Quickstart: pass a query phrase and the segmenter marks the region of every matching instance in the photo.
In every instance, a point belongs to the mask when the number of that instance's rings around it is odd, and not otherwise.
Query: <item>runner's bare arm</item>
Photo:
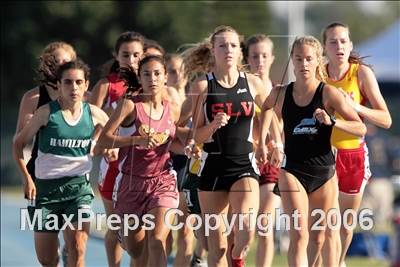
[[[15,135],[17,135],[32,117],[37,107],[39,99],[39,91],[38,87],[37,87],[30,90],[24,94],[21,100],[20,104],[18,117],[16,130]]]
[[[36,194],[34,187],[32,178],[29,173],[26,167],[24,159],[23,150],[26,145],[33,137],[37,133],[41,127],[47,124],[50,111],[49,105],[44,105],[37,110],[34,114],[32,118],[28,123],[15,137],[13,141],[13,155],[18,167],[23,175],[23,181],[25,189],[25,194],[28,199],[34,199]],[[30,185],[30,190],[26,189],[26,185]]]
[[[102,153],[106,153],[106,151],[102,147],[97,145],[97,141],[103,129],[109,118],[107,114],[101,109],[98,107],[94,105],[90,104],[91,113],[93,118],[93,123],[95,127],[95,131],[92,137],[92,143],[91,152],[92,155],[97,155]]]
[[[91,92],[90,103],[100,108],[103,106],[108,95],[108,93],[109,83],[107,79],[103,78],[104,79],[99,80],[96,84]]]
[[[339,119],[336,120],[335,127],[348,133],[362,137],[366,134],[366,127],[359,117],[354,109],[346,102],[345,98],[342,93],[334,87],[329,85],[325,85],[323,93],[324,101],[325,106],[332,115],[334,110],[337,112],[344,118],[343,120]]]
[[[372,70],[368,66],[360,65],[358,71],[358,75],[360,86],[362,92],[366,97],[372,108],[361,105],[358,106],[359,109],[358,114],[372,123],[380,127],[387,129],[391,127],[392,121],[391,116],[388,109],[384,99],[380,91],[378,83],[374,74]]]
[[[128,99],[123,99],[118,103],[117,107],[110,117],[103,130],[99,138],[98,143],[99,147],[108,148],[117,148],[127,146],[134,144],[134,137],[130,136],[120,136],[117,134],[117,130],[120,125],[127,120],[130,122],[134,122],[136,115],[134,111],[135,107],[134,102]]]
[[[203,106],[203,104],[207,96],[207,89],[208,83],[205,77],[200,77],[193,83],[192,88],[192,102],[193,126],[192,128],[193,132],[193,136],[196,143],[203,143],[211,137],[216,130],[226,124],[229,119],[226,113],[220,113],[216,114],[213,120],[209,123],[205,124],[205,116]]]

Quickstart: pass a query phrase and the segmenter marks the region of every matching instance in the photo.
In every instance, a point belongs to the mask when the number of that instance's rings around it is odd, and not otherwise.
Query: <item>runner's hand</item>
[[[114,161],[118,159],[118,155],[119,149],[117,148],[113,148],[115,149],[107,149],[104,154],[104,155],[106,158],[108,162],[110,162]]]
[[[259,142],[259,144],[256,149],[255,153],[255,157],[258,164],[265,164],[267,161],[267,157],[268,151],[267,147],[262,143],[264,142]]]
[[[275,147],[272,152],[271,158],[270,160],[270,164],[274,167],[279,168],[281,165],[283,160],[284,152],[282,148],[276,147]]]
[[[197,159],[201,158],[202,153],[202,149],[198,146],[196,144],[193,148],[192,153],[192,158],[193,156],[196,160]]]
[[[194,139],[189,139],[186,146],[185,145],[184,151],[185,155],[189,158],[193,157],[197,159],[201,157],[201,155],[202,151],[200,147],[196,145]]]
[[[230,116],[223,112],[218,112],[215,116],[212,122],[211,123],[213,126],[214,131],[221,128],[222,127],[228,124],[228,122],[230,118]]]
[[[318,108],[314,111],[313,117],[314,116],[317,121],[322,124],[328,125],[332,125],[332,121],[330,117],[325,110]]]
[[[36,199],[36,187],[34,182],[30,175],[29,176],[25,178],[23,184],[24,188],[24,192],[25,198],[29,200]]]
[[[153,135],[149,135],[147,136],[136,136],[132,137],[133,139],[133,144],[147,149],[152,149],[160,145],[160,144],[157,140]]]

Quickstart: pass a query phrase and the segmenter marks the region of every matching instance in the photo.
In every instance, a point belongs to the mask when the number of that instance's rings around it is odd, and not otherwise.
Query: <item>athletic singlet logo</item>
[[[221,112],[225,112],[227,115],[235,117],[241,116],[243,115],[247,117],[248,116],[252,116],[252,114],[253,102],[246,102],[244,101],[239,103],[241,104],[240,108],[236,111],[233,111],[233,103],[215,103],[211,105],[211,110],[213,118],[217,113]]]
[[[79,139],[64,139],[50,138],[50,146],[59,147],[78,148],[85,148],[90,144],[91,140],[92,139],[87,139],[83,140]]]
[[[298,135],[309,134],[313,135],[318,133],[318,131],[315,118],[306,118],[302,120],[301,121],[293,130],[293,135]]]
[[[343,89],[344,88],[338,87],[339,91],[340,89],[342,93],[347,94],[354,102],[355,100],[355,92],[353,91],[348,92]]]
[[[237,94],[246,93],[247,91],[247,89],[245,88],[241,88],[243,89],[239,88],[237,91]]]

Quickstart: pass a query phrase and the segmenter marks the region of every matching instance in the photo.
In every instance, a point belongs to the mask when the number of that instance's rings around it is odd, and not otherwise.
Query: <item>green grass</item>
[[[391,265],[387,261],[379,260],[371,258],[365,257],[349,257],[345,260],[347,267],[388,267]],[[256,267],[255,263],[256,255],[256,249],[257,239],[255,239],[248,253],[246,260],[246,267]],[[287,261],[287,254],[285,253],[279,254],[275,253],[272,266],[275,267],[284,267],[288,266]],[[176,242],[174,242],[173,251],[176,252]],[[174,240],[176,240],[176,232],[174,232]]]
[[[381,260],[372,259],[367,257],[348,257],[345,262],[346,262],[347,267],[389,267],[389,263]],[[257,239],[255,239],[247,256],[246,262],[246,266],[251,267],[255,267],[256,249],[256,247]],[[288,266],[287,261],[287,254],[285,253],[279,254],[275,253],[272,266],[275,267],[284,267]]]
[[[369,258],[365,257],[349,257],[346,259],[346,263],[347,267],[388,267],[390,266],[388,262]],[[287,254],[275,254],[274,257],[272,266],[275,267],[284,267],[288,266],[287,261]],[[249,252],[246,262],[246,266],[251,267],[255,267],[255,248],[253,245],[252,248]]]

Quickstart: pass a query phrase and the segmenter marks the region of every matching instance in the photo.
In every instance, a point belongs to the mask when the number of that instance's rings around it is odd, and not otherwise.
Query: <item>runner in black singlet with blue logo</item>
[[[307,36],[296,39],[291,50],[291,59],[294,65],[294,72],[297,80],[285,87],[277,86],[266,99],[261,117],[264,126],[261,131],[260,140],[264,139],[273,107],[278,118],[282,118],[284,123],[285,147],[285,154],[278,182],[284,212],[290,216],[288,266],[315,266],[318,257],[325,242],[314,242],[316,240],[325,240],[325,231],[328,211],[334,207],[335,189],[337,183],[331,178],[335,177],[335,163],[333,154],[331,150],[330,138],[333,126],[334,127],[359,136],[365,135],[366,128],[351,106],[347,104],[343,95],[335,88],[322,82],[326,78],[323,72],[322,47],[318,40],[311,36]],[[322,253],[323,263],[328,266],[338,266],[337,257],[331,254],[336,251],[328,253]],[[261,162],[265,162],[266,154],[265,146],[259,146],[256,153]],[[336,121],[334,117],[329,115],[336,111],[345,119]],[[327,245],[333,246],[332,238],[326,238]],[[273,154],[280,162],[282,154]],[[265,115],[265,109],[269,109]]]
[[[305,189],[307,193],[312,193],[324,184],[328,180],[333,177],[335,170],[335,161],[330,142],[330,138],[333,125],[328,125],[320,124],[318,120],[314,117],[314,113],[317,108],[324,109],[322,101],[322,95],[324,83],[320,82],[310,103],[303,107],[296,104],[293,98],[293,87],[294,83],[290,83],[287,87],[282,109],[282,116],[284,124],[285,144],[285,153],[286,157],[281,168],[296,176]]]

